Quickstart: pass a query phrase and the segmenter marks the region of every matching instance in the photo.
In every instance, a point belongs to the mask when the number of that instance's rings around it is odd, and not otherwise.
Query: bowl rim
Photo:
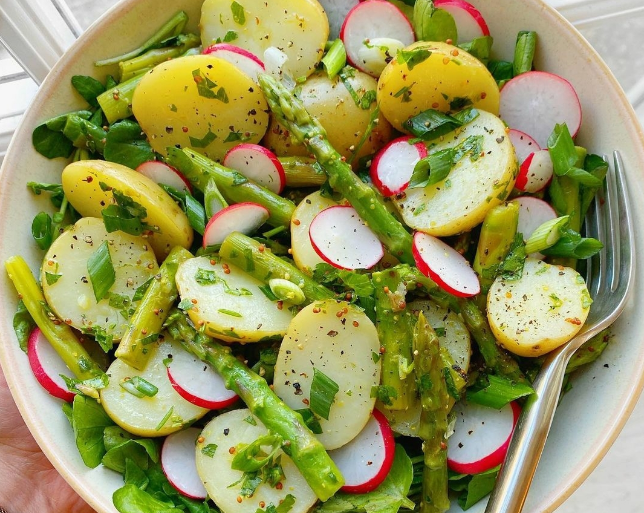
[[[644,353],[642,353],[635,367],[639,371],[627,388],[617,414],[605,424],[598,439],[584,462],[545,497],[540,506],[541,513],[551,513],[570,497],[573,493],[594,470],[613,444],[630,416],[644,388]],[[101,37],[113,23],[126,14],[137,0],[120,0],[89,26],[56,63],[43,82],[34,100],[25,113],[15,133],[20,132],[35,121],[35,114],[48,99],[56,84],[71,65],[75,56],[82,52],[85,43]],[[35,414],[35,410],[28,407],[29,398],[28,391],[20,386],[20,380],[10,371],[5,376],[6,382],[21,415],[35,440],[54,467],[74,490],[95,510],[104,512],[103,497],[95,493],[95,488],[78,479],[72,469],[58,457],[48,440],[44,438],[41,427],[45,420]],[[600,55],[577,29],[561,14],[544,0],[531,0],[553,24],[562,25],[600,68],[612,85],[619,98],[621,111],[627,115],[637,132],[640,148],[644,148],[644,131],[620,84]],[[0,180],[4,177],[6,169],[12,164],[17,138],[13,136],[0,170]],[[0,345],[0,364],[3,369],[11,369],[11,354]]]

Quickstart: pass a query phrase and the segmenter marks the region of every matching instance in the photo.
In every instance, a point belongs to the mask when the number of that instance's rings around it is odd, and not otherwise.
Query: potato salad
[[[583,109],[573,85],[566,78],[533,67],[538,34],[522,26],[513,55],[497,55],[484,14],[465,0],[204,0],[197,34],[186,32],[187,14],[178,12],[135,50],[97,62],[95,76],[74,76],[71,85],[88,106],[46,121],[33,131],[33,147],[45,157],[65,161],[59,181],[26,184],[35,195],[48,195],[52,205],[32,220],[32,236],[43,257],[39,269],[31,269],[19,255],[4,262],[17,293],[16,334],[39,384],[61,402],[83,462],[92,469],[101,465],[123,475],[123,486],[114,491],[113,504],[120,513],[243,513],[446,512],[452,501],[465,510],[490,493],[522,407],[545,355],[573,338],[583,326],[593,302],[579,269],[602,248],[601,241],[584,237],[582,222],[606,176],[606,162],[575,144]],[[611,337],[605,331],[580,348],[567,373],[598,358]]]

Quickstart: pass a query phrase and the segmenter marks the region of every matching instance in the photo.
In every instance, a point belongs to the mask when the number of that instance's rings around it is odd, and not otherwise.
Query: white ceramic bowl
[[[68,52],[47,78],[12,142],[0,175],[0,262],[15,254],[24,255],[34,271],[38,269],[42,255],[30,238],[30,223],[35,213],[49,208],[47,197],[35,198],[25,187],[26,180],[56,182],[65,163],[61,160],[49,161],[37,154],[31,146],[31,131],[41,122],[56,115],[84,107],[84,102],[71,90],[70,79],[75,73],[102,77],[115,69],[94,69],[94,60],[119,54],[136,46],[178,10],[185,9],[191,18],[189,29],[196,30],[201,2],[197,0],[124,0],[89,29]],[[573,388],[562,401],[525,509],[529,513],[551,512],[571,494],[597,464],[616,437],[635,404],[644,383],[644,315],[644,289],[636,287],[634,297],[615,327],[615,338],[599,361],[576,376]],[[609,153],[614,149],[621,150],[628,173],[628,184],[637,221],[644,221],[643,187],[644,141],[640,126],[619,85],[598,55],[570,24],[540,0],[471,0],[483,13],[494,37],[495,55],[511,59],[517,30],[532,29],[540,34],[535,68],[561,74],[573,83],[582,101],[584,118],[578,142],[596,153]],[[0,319],[0,360],[16,402],[32,433],[52,463],[85,500],[100,513],[115,512],[111,499],[112,492],[123,484],[121,476],[101,467],[91,470],[84,466],[76,450],[71,429],[61,410],[61,404],[42,390],[31,373],[26,356],[19,350],[11,325],[16,303],[16,294],[5,273],[0,273]],[[644,255],[644,238],[637,237],[637,250]],[[479,503],[471,512],[482,512],[485,504]],[[644,266],[639,266],[636,278],[641,281]]]

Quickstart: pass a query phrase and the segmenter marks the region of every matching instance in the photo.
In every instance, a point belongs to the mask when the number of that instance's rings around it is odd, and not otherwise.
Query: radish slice
[[[32,370],[37,380],[44,389],[51,395],[70,403],[74,398],[74,394],[69,391],[64,381],[60,375],[62,374],[68,376],[72,373],[38,327],[31,332],[28,341],[28,359]]]
[[[415,232],[413,241],[412,250],[417,267],[424,274],[432,279],[438,285],[449,293],[461,297],[471,297],[477,295],[480,291],[480,284],[477,276],[466,259],[454,249],[437,238],[421,232]]]
[[[319,213],[312,221],[309,230],[309,236],[313,247],[317,254],[326,262],[340,269],[369,269],[378,263],[384,255],[383,246],[371,229],[369,229],[353,207],[344,205],[336,205],[328,208]]]
[[[203,248],[221,243],[231,233],[236,231],[248,235],[254,232],[268,220],[269,216],[269,211],[264,207],[256,203],[246,202],[231,205],[216,213],[209,221],[205,229],[203,239]]]
[[[219,409],[232,405],[239,397],[232,391],[227,389],[223,378],[209,365],[183,351],[173,354],[172,360],[167,367],[167,374],[173,388],[186,400],[200,407],[211,409]]]
[[[207,492],[197,472],[196,461],[196,444],[202,430],[195,428],[190,428],[167,436],[163,444],[161,454],[161,463],[163,471],[170,483],[182,494],[193,499],[202,500],[207,497]]]
[[[282,164],[274,153],[260,145],[248,143],[244,143],[236,146],[229,150],[225,156],[223,161],[223,165],[239,172],[246,177],[277,194],[281,193],[286,183],[286,177]]]
[[[395,447],[395,442],[392,431],[386,418],[380,411],[374,410],[371,417],[364,428],[352,441],[338,449],[329,451],[329,455],[338,467],[345,480],[342,490],[351,493],[367,493],[377,488],[387,475],[393,462]]]
[[[475,474],[487,471],[499,465],[504,461],[514,428],[517,422],[520,412],[520,407],[514,402],[508,404],[499,410],[472,403],[465,404],[461,402],[453,408],[456,415],[456,421],[453,435],[449,438],[448,451],[448,465],[451,470],[464,474]]]
[[[535,140],[527,134],[515,129],[509,129],[508,136],[514,147],[519,163],[521,164],[531,155],[535,152],[541,149],[541,148]]]
[[[434,6],[444,10],[451,14],[455,21],[458,34],[458,42],[462,43],[471,41],[477,38],[490,35],[489,29],[481,13],[471,4],[463,0],[434,0]]]
[[[192,193],[192,187],[189,181],[184,175],[174,168],[160,161],[147,161],[138,166],[136,171],[149,178],[156,183],[170,186],[179,191],[187,190]]]
[[[516,199],[519,203],[519,212],[517,232],[522,233],[524,240],[528,240],[535,230],[544,223],[558,217],[555,211],[546,201],[534,197],[524,196]]]
[[[419,161],[427,156],[427,149],[424,143],[420,142],[410,144],[411,136],[406,136],[394,140],[381,150],[374,159],[370,169],[370,173],[373,183],[383,196],[388,197],[401,193],[407,188],[415,166]]]
[[[582,119],[582,113],[580,101],[574,88],[567,80],[551,73],[536,71],[531,71],[520,75],[507,82],[501,91],[500,100],[500,117],[511,127],[527,133],[536,140],[540,147],[545,148],[549,137],[557,124],[566,123],[571,134],[574,138],[580,127]]]
[[[234,65],[256,82],[258,81],[258,75],[265,71],[264,63],[254,54],[242,48],[226,43],[217,43],[206,48],[202,54],[211,54],[224,60]]]
[[[374,38],[386,38],[395,40],[401,43],[403,47],[410,45],[415,39],[413,28],[409,21],[399,9],[391,3],[385,0],[370,0],[357,4],[347,15],[340,31],[340,37],[344,43],[349,63],[364,72],[371,73],[360,58],[360,53],[363,48],[371,45],[370,40]]]
[[[530,193],[536,193],[542,191],[551,182],[554,171],[553,164],[548,150],[538,150],[527,157],[521,166],[515,183],[515,187],[522,191]]]

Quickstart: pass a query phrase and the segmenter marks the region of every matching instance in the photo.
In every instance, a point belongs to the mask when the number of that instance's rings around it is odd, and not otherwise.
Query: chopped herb
[[[443,367],[442,372],[445,382],[447,391],[450,396],[457,401],[461,398],[458,388],[455,383],[451,370],[447,367]]]
[[[140,343],[145,346],[155,342],[159,340],[161,334],[157,333],[152,333],[140,339]]]
[[[433,327],[434,331],[438,337],[444,337],[446,334],[446,329],[443,327],[436,327],[438,328],[434,328]]]
[[[361,97],[352,86],[349,80],[351,78],[355,75],[355,69],[350,66],[345,66],[339,73],[338,75],[342,81],[347,90],[350,94],[357,106],[364,110],[368,110],[376,100],[377,94],[375,90],[365,91]]]
[[[393,387],[386,385],[379,385],[377,386],[373,386],[371,390],[370,397],[375,398],[379,401],[386,405],[393,405],[392,399],[396,399],[398,396],[397,391]]]
[[[235,22],[240,25],[244,25],[246,21],[244,9],[242,5],[235,1],[233,1],[231,5],[231,11]]]
[[[241,318],[243,316],[239,313],[231,310],[223,309],[219,309],[218,312],[223,314],[235,317]]]
[[[410,102],[411,102],[411,89],[415,82],[408,86],[405,86],[399,90],[399,91],[394,94],[394,98],[398,98],[401,97],[401,102],[405,103]]]
[[[204,98],[221,100],[224,103],[228,103],[229,99],[225,90],[222,86],[217,89],[218,85],[205,75],[200,69],[192,70],[192,75],[197,87],[198,94]]]
[[[205,148],[218,138],[217,136],[209,127],[208,131],[203,138],[199,139],[191,136],[189,136],[190,143],[193,148]],[[227,142],[229,141],[224,141]]]
[[[119,230],[129,234],[137,236],[142,234],[147,231],[159,231],[154,227],[149,225],[144,222],[147,216],[147,210],[141,205],[128,196],[115,189],[111,189],[112,194],[116,204],[112,204],[101,211],[106,231],[109,233]]]
[[[250,132],[243,133],[241,132],[231,131],[228,135],[224,142],[224,143],[235,142],[245,142],[251,139],[255,134]]]
[[[213,443],[212,444],[208,444],[201,449],[201,453],[211,458],[213,457],[218,447],[218,445]]]
[[[93,325],[88,332],[93,336],[95,340],[103,350],[105,353],[112,349],[113,343],[113,338],[112,334],[108,334],[107,330],[97,325]]]
[[[251,425],[256,426],[257,424],[256,420],[255,419],[252,415],[250,415],[245,418],[244,417],[244,421]]]
[[[458,128],[471,122],[478,117],[478,110],[470,108],[458,112],[451,116],[433,109],[426,110],[404,122],[405,128],[415,136],[425,141],[434,140]]]
[[[409,70],[413,70],[414,67],[428,59],[432,53],[430,50],[423,48],[418,48],[410,51],[402,50],[398,51],[396,59],[401,64],[406,64]]]
[[[13,318],[13,327],[19,343],[19,347],[26,353],[27,352],[29,335],[36,326],[36,324],[33,320],[23,301],[19,299],[16,311]]]
[[[62,274],[55,274],[47,272],[45,272],[45,275],[46,281],[48,285],[52,285],[56,283],[62,276]]]
[[[472,106],[472,100],[468,97],[455,97],[450,102],[450,111],[459,111],[466,107]]]
[[[168,411],[157,425],[155,428],[155,431],[160,431],[173,414],[174,407],[170,407]]]
[[[375,352],[372,351],[372,359],[374,363],[378,363],[380,361],[381,357],[381,356],[379,353]]]
[[[315,415],[308,407],[304,409],[296,410],[296,413],[299,413],[302,417],[307,427],[315,434],[322,434],[322,429],[318,419]]]
[[[144,296],[147,290],[151,283],[154,278],[149,278],[148,280],[141,285],[136,289],[132,299],[133,302],[140,301]]]
[[[178,308],[184,311],[188,311],[194,307],[194,305],[190,299],[184,298],[186,299],[182,299],[178,305]]]
[[[312,412],[328,421],[331,406],[339,389],[338,384],[324,373],[316,368],[314,368],[314,374],[310,391],[310,408]]]
[[[89,258],[87,264],[88,275],[92,285],[96,301],[98,302],[105,298],[115,281],[116,277],[109,250],[109,246],[107,241],[103,241],[97,250]]]

